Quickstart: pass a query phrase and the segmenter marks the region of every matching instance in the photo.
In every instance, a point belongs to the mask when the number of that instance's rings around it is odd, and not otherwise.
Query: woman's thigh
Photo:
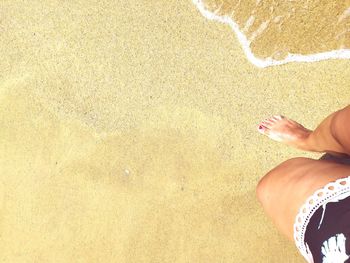
[[[325,160],[317,160],[299,157],[291,159],[282,163],[268,173],[260,180],[256,190],[257,196],[265,211],[272,220],[278,229],[292,241],[294,241],[294,228],[295,218],[301,207],[310,196],[317,190],[338,179],[350,176],[350,166]]]

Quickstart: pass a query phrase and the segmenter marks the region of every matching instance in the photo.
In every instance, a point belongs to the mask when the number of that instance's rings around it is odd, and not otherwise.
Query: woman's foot
[[[276,141],[278,141],[299,149],[306,150],[310,150],[307,144],[307,139],[312,132],[312,131],[307,129],[300,124],[283,116],[277,115],[279,116],[274,116],[260,123],[258,127],[258,131],[263,134]]]

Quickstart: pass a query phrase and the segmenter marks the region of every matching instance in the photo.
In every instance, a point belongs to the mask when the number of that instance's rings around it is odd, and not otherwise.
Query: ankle
[[[323,151],[319,146],[315,140],[315,138],[313,135],[313,131],[309,130],[300,138],[300,139],[297,144],[297,148],[301,149],[302,150],[316,152],[323,152]]]

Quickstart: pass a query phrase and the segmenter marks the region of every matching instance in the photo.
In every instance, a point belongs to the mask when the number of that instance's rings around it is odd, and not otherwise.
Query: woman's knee
[[[305,164],[310,162],[312,159],[301,157],[297,157],[285,161],[280,164],[271,170],[264,176],[260,179],[256,187],[256,195],[258,199],[261,203],[266,203],[274,194],[277,190],[281,190],[281,187],[286,184],[296,175],[298,175],[297,170]]]
[[[333,118],[332,119],[330,129],[332,135],[337,142],[343,148],[343,152],[349,155],[350,153],[350,136],[348,131],[350,127],[350,122],[349,124],[350,116],[350,106],[348,106],[343,109],[335,113]]]

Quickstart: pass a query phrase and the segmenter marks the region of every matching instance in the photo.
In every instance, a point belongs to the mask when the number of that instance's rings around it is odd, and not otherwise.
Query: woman
[[[281,116],[275,116],[259,124],[259,132],[275,140],[299,149],[316,152],[327,152],[326,157],[319,160],[307,158],[294,158],[284,162],[266,174],[259,182],[256,190],[257,196],[265,211],[272,219],[278,229],[297,245],[298,249],[308,262],[333,262],[337,263],[344,262],[350,262],[350,165],[346,164],[347,159],[350,155],[350,105],[336,112],[327,117],[314,131],[309,130],[296,122]]]

